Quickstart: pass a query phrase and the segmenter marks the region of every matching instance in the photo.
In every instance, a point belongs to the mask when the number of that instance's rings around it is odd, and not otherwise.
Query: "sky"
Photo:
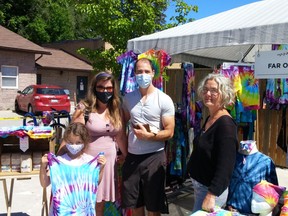
[[[262,0],[183,0],[188,4],[193,5],[197,5],[198,7],[198,12],[196,13],[191,11],[188,17],[193,18],[197,20],[212,15],[232,9],[238,7],[251,3],[260,1]],[[166,12],[167,18],[169,19],[175,13],[174,8],[176,8],[172,5],[171,5]],[[169,22],[168,19],[167,22]]]

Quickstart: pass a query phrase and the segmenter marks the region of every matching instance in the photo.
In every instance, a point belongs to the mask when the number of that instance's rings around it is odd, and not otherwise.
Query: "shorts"
[[[165,192],[166,172],[166,157],[164,151],[159,152],[140,155],[136,155],[129,153],[126,158],[122,168],[122,178],[123,182],[122,193],[122,208],[137,208],[145,206],[148,211],[155,212],[159,212],[163,213],[168,214],[168,204]]]

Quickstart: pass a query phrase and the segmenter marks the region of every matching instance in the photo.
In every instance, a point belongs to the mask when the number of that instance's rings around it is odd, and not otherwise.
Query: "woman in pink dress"
[[[123,125],[121,104],[118,87],[114,78],[110,73],[104,72],[100,72],[92,79],[90,87],[89,86],[87,97],[77,105],[77,108],[73,114],[72,121],[77,122],[81,122],[85,124],[89,132],[91,142],[86,146],[86,153],[95,156],[102,152],[104,152],[107,162],[103,171],[103,177],[101,182],[98,187],[96,209],[96,215],[100,216],[104,215],[104,206],[106,201],[114,202],[117,198],[117,169],[116,171],[117,150],[119,149],[124,157],[127,155],[127,138],[124,123]]]

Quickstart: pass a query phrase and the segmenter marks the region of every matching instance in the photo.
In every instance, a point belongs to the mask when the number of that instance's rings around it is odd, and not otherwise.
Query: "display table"
[[[45,127],[21,126],[22,127],[8,128],[0,128],[0,157],[5,153],[22,153],[24,152],[20,149],[19,138],[28,137],[29,141],[29,146],[28,150],[31,152],[36,151],[52,152],[55,153],[54,133],[53,129],[49,127]],[[0,172],[0,181],[2,181],[5,201],[7,209],[7,215],[10,216],[11,214],[12,202],[14,186],[15,180],[26,180],[39,175],[39,170],[28,172]],[[42,206],[41,215],[48,215],[48,210],[47,193],[46,188],[43,188],[42,201]],[[7,180],[10,179],[10,189],[8,193]]]
[[[24,180],[31,179],[31,177],[34,177],[39,175],[39,172],[33,171],[35,172],[28,173],[22,174],[24,173],[12,173],[9,175],[4,175],[0,173],[0,181],[2,181],[2,183],[4,191],[4,196],[7,209],[7,215],[9,216],[11,215],[12,201],[14,188],[14,184],[15,180]],[[48,208],[47,195],[46,188],[43,188],[42,202],[42,206],[41,215],[44,215],[44,211],[46,216],[47,214],[48,216]],[[8,193],[7,180],[10,179],[10,189]]]
[[[189,216],[245,216],[237,212],[234,212],[222,209],[218,207],[216,207],[214,211],[215,212],[209,212],[211,213],[201,210],[199,210]]]

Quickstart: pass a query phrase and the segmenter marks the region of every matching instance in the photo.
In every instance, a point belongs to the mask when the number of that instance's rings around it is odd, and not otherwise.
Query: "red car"
[[[41,84],[43,85],[31,85],[27,87],[22,91],[17,91],[17,95],[15,101],[15,111],[17,112],[21,111],[35,113],[41,113],[44,111],[52,111],[53,109],[59,111],[64,110],[70,113],[70,98],[69,93],[67,94],[68,90],[56,85],[47,85]]]

